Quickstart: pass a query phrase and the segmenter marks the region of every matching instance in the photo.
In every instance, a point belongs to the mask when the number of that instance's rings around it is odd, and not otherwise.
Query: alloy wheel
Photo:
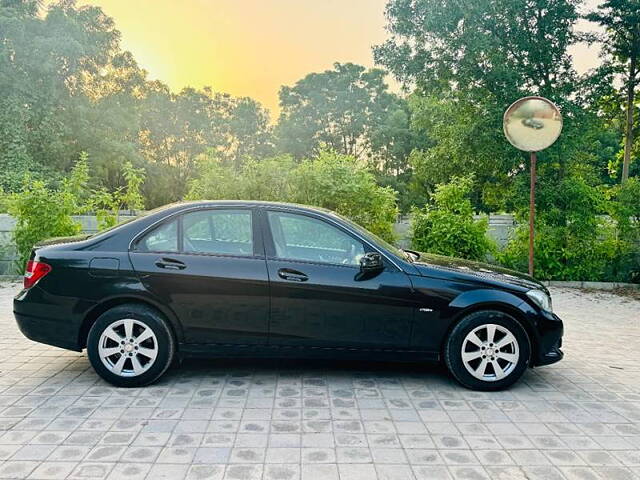
[[[156,336],[151,328],[140,320],[126,318],[115,321],[105,328],[100,337],[98,347],[99,357],[106,368],[113,373],[122,377],[133,377],[143,374],[154,364],[158,354],[158,342]]]
[[[479,380],[492,382],[504,379],[515,369],[519,359],[519,348],[517,339],[511,331],[502,325],[494,324],[485,324],[477,327],[467,334],[462,344],[461,355],[464,366],[469,373]]]

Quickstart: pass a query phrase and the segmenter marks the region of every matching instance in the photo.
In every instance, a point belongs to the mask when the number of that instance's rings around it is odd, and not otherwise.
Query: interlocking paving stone
[[[564,360],[557,365],[529,370],[517,385],[505,392],[473,392],[458,386],[441,367],[431,366],[306,361],[190,360],[170,369],[157,384],[141,389],[117,389],[97,378],[85,355],[34,343],[20,335],[11,312],[11,300],[17,286],[0,286],[0,429],[0,479],[70,479],[313,480],[438,480],[443,479],[544,480],[567,479],[629,480],[640,478],[640,360],[635,339],[640,336],[640,302],[608,294],[553,288],[555,309],[565,321]]]

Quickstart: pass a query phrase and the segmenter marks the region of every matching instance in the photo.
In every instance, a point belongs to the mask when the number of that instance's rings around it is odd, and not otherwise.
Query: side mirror
[[[380,254],[376,252],[367,252],[361,257],[360,262],[360,268],[363,273],[379,272],[384,269],[384,264],[382,258]]]

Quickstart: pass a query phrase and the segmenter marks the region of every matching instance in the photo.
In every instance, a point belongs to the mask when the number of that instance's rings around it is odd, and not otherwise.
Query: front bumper
[[[563,322],[558,316],[552,313],[545,313],[538,323],[540,337],[537,351],[533,362],[533,366],[541,366],[553,364],[563,359],[564,355],[561,349],[562,345],[562,338],[564,331]]]
[[[562,341],[558,340],[560,341],[547,352],[539,356],[538,360],[535,366],[540,366],[549,365],[560,361],[564,357],[564,353],[561,349]]]

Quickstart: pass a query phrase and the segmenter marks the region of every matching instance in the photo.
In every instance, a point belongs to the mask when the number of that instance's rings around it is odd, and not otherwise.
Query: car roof
[[[193,207],[237,206],[252,207],[274,207],[283,208],[301,211],[306,211],[327,214],[335,215],[334,211],[320,207],[306,205],[293,203],[266,201],[242,200],[199,200],[195,201],[181,201],[159,207],[146,213],[153,214],[169,211],[178,211],[186,208]]]

